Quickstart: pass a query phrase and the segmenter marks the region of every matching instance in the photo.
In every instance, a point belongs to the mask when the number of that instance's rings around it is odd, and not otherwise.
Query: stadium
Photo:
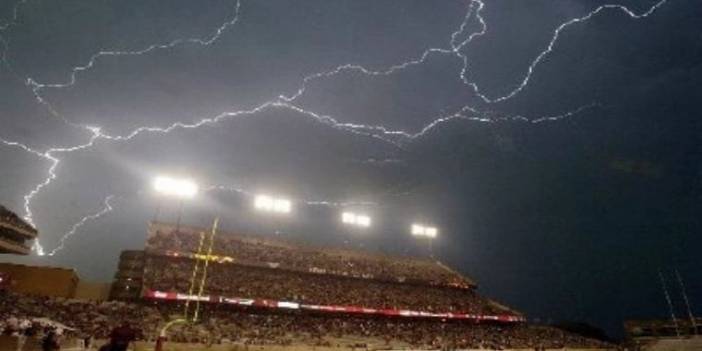
[[[261,349],[349,348],[366,349],[445,349],[606,348],[607,344],[550,327],[530,325],[522,314],[479,294],[476,283],[439,262],[428,258],[390,256],[364,251],[306,246],[261,236],[251,236],[152,221],[148,228],[147,240],[143,250],[122,252],[112,288],[110,302],[38,298],[6,292],[1,309],[23,315],[41,315],[64,326],[77,338],[93,337],[98,340],[106,339],[110,330],[126,322],[134,329],[141,348],[204,347],[257,347]]]
[[[702,72],[699,0],[527,1],[454,0],[442,1],[213,0],[91,1],[0,0],[0,333],[0,351],[122,351],[561,350],[702,351],[702,273],[700,262],[702,218],[702,121],[698,118]]]

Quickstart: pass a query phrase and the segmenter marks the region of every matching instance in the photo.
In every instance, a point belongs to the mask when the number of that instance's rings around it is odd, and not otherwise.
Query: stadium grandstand
[[[127,272],[117,272],[117,282],[127,291],[139,289],[145,297],[181,299],[192,289],[194,282],[202,282],[202,288],[196,287],[200,293],[197,299],[214,302],[244,303],[250,300],[254,303],[339,312],[352,311],[370,314],[386,314],[470,319],[489,318],[507,321],[518,321],[522,318],[514,312],[504,309],[477,295],[474,282],[434,261],[420,258],[394,257],[352,250],[328,249],[302,246],[280,240],[219,232],[212,243],[212,252],[208,255],[201,254],[207,245],[208,230],[203,228],[177,227],[162,223],[151,223],[143,260],[143,274],[135,275],[131,257],[140,255],[136,253],[124,253],[120,264]],[[211,263],[205,271],[203,260]],[[143,287],[134,286],[140,280]]]
[[[188,343],[240,343],[244,345],[386,348],[538,348],[605,348],[609,345],[549,327],[528,325],[521,314],[478,294],[475,282],[437,261],[424,258],[398,257],[354,250],[305,246],[282,240],[232,233],[216,232],[209,229],[153,222],[149,226],[145,250],[122,252],[111,296],[122,301],[121,308],[134,308],[126,316],[138,313],[131,322],[141,327],[145,339],[155,339],[166,321],[183,317],[195,322],[175,325],[168,333],[169,341]]]
[[[394,257],[363,251],[305,246],[281,240],[257,236],[249,236],[233,233],[218,233],[214,240],[210,257],[217,262],[235,262],[243,265],[285,269],[285,270],[382,281],[464,288],[475,288],[473,281],[461,275],[435,260],[411,257]],[[152,254],[176,257],[196,254],[199,249],[201,235],[209,229],[179,226],[163,223],[150,223],[146,250]]]
[[[0,204],[0,253],[7,253],[25,255],[29,254],[31,250],[30,246],[27,242],[35,239],[38,235],[37,230],[14,213]]]
[[[131,300],[141,298],[141,290],[143,285],[142,281],[144,270],[144,251],[132,250],[127,250],[120,254],[118,266],[110,292],[110,298],[114,300]]]
[[[319,350],[440,349],[605,349],[612,345],[551,327],[528,324],[521,314],[480,295],[474,282],[436,261],[423,258],[396,257],[360,251],[305,246],[279,240],[163,223],[150,223],[145,249],[122,252],[112,288],[110,301],[30,294],[0,288],[0,349],[16,349],[13,335],[26,335],[48,323],[62,329],[64,345],[78,345],[76,349],[84,348],[84,339],[93,340],[93,348],[106,343],[114,331],[127,325],[138,341],[135,349],[228,350],[299,350],[313,348]]]

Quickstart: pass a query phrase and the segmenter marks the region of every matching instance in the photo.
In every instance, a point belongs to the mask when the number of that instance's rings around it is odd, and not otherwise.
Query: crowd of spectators
[[[517,348],[597,348],[610,346],[594,340],[588,339],[553,328],[521,324],[479,324],[463,321],[447,322],[436,320],[378,317],[367,317],[315,314],[299,311],[276,311],[209,304],[201,304],[199,311],[200,317],[196,323],[177,324],[169,330],[168,338],[169,342],[187,342],[204,344],[229,343],[251,344],[349,346],[339,344],[340,340],[352,340],[356,343],[366,343],[381,346],[424,348],[483,348],[494,349]],[[91,336],[97,339],[105,339],[113,328],[126,322],[139,332],[138,339],[154,341],[161,327],[168,321],[183,315],[183,303],[167,302],[145,302],[137,303],[95,302],[25,296],[0,291],[0,334],[16,333],[17,324],[13,321],[30,320],[34,318],[50,319],[74,329],[73,333],[79,337]],[[192,303],[190,307],[191,315],[194,308]]]
[[[211,262],[207,269],[204,290],[205,295],[290,301],[306,304],[348,306],[356,306],[380,309],[403,309],[430,312],[444,312],[482,314],[503,314],[508,313],[479,296],[473,289],[460,289],[449,287],[402,283],[307,273],[262,267],[245,266],[234,263],[223,263]],[[203,272],[204,261],[197,261],[193,259],[151,255],[146,258],[144,272],[144,287],[154,290],[163,291],[188,292],[193,281],[199,286]],[[196,262],[200,267],[196,279],[192,280]]]
[[[0,290],[0,334],[10,334],[23,332],[34,323],[29,323],[25,321],[33,321],[39,318],[57,322],[67,326],[66,331],[80,337],[88,337],[105,338],[110,331],[122,322],[128,322],[136,325],[157,326],[161,319],[157,310],[143,306],[114,301],[106,302],[101,302],[50,297],[43,297],[19,294]]]
[[[238,262],[253,265],[264,265],[306,272],[329,274],[372,279],[469,288],[473,285],[469,280],[438,262],[426,259],[402,257],[394,257],[348,250],[307,247],[272,239],[248,237],[219,232],[215,239],[212,254]],[[201,232],[188,228],[181,228],[177,231],[171,227],[154,225],[147,241],[146,250],[153,252],[197,253],[200,246]]]
[[[335,316],[296,311],[271,312],[267,311],[253,313],[249,310],[235,310],[225,307],[216,308],[211,305],[204,305],[201,324],[181,325],[175,328],[172,340],[181,342],[214,343],[231,341],[257,345],[273,344],[278,345],[291,345],[296,344],[322,346],[339,346],[339,340],[352,340],[357,343],[372,344],[385,347],[394,346],[402,346],[416,348],[436,348],[479,347],[500,349],[511,347],[561,346],[566,345],[592,347],[599,346],[597,342],[561,332],[552,328],[535,328],[518,325],[508,325],[502,326],[461,322],[444,322],[435,320],[377,317]],[[175,313],[180,304],[167,304],[160,307]]]
[[[48,351],[60,349],[60,339],[64,337],[64,334],[71,334],[64,329],[56,326],[39,319],[35,320],[24,318],[9,317],[7,320],[0,320],[0,335],[15,337],[17,340],[16,351],[22,351],[27,343],[27,339],[34,339],[40,341],[42,345],[42,350]]]
[[[30,225],[23,220],[13,212],[4,207],[5,206],[0,205],[0,222],[4,222],[10,224],[14,226],[31,232],[37,231]]]

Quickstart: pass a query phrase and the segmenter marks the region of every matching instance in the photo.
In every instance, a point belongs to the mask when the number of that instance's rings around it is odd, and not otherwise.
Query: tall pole
[[[345,240],[344,239],[345,245],[348,249],[349,248],[353,249],[353,244],[351,230],[346,228],[343,229],[345,230],[341,230],[344,232]]]
[[[435,239],[431,238],[430,239],[430,244],[429,242],[430,251],[430,255],[433,259],[434,257],[433,244],[433,240]]]
[[[159,197],[153,219],[152,218],[152,222],[156,222],[157,221],[160,214],[162,203],[162,199]]]
[[[675,274],[680,287],[684,302],[685,302],[689,319],[693,328],[693,335],[697,335],[698,332],[695,318],[692,312],[688,297],[686,291],[683,281],[679,272],[676,268],[675,270]]]
[[[179,200],[178,211],[176,226],[176,233],[180,232],[179,231],[181,220],[183,209],[183,199]]]

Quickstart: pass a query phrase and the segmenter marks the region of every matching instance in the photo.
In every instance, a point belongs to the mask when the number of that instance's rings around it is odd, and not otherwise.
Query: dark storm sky
[[[427,254],[426,247],[411,238],[406,231],[413,220],[435,223],[442,230],[433,247],[438,257],[478,281],[485,294],[543,321],[575,320],[595,323],[616,334],[624,318],[667,316],[667,310],[657,271],[663,270],[679,314],[683,312],[679,290],[672,280],[676,268],[685,279],[694,309],[702,309],[701,221],[702,206],[701,125],[698,106],[702,98],[702,7],[698,0],[670,0],[649,12],[657,1],[618,1],[623,7],[598,7],[608,2],[591,0],[375,1],[247,1],[233,1],[1,0],[0,5],[0,140],[0,202],[24,215],[27,198],[46,253],[59,246],[64,234],[76,229],[54,256],[30,257],[27,261],[76,267],[85,279],[111,279],[120,250],[143,246],[146,224],[161,202],[163,219],[173,220],[177,205],[171,200],[159,200],[150,189],[151,177],[161,173],[190,176],[207,186],[233,187],[244,191],[207,190],[185,205],[184,223],[202,225],[220,213],[227,229],[279,234],[296,239],[338,246],[351,236],[355,244],[396,253]],[[282,194],[296,200],[293,217],[276,219],[252,212],[250,193]],[[344,231],[337,224],[340,207],[308,202],[374,202],[352,208],[373,215],[375,224],[367,233]],[[216,122],[194,126],[200,119],[221,116]],[[279,96],[293,96],[301,88],[304,92],[288,103]],[[461,111],[460,118],[433,122]],[[111,212],[102,204],[110,194]],[[161,132],[178,121],[181,126]],[[403,131],[405,136],[382,131]]]

